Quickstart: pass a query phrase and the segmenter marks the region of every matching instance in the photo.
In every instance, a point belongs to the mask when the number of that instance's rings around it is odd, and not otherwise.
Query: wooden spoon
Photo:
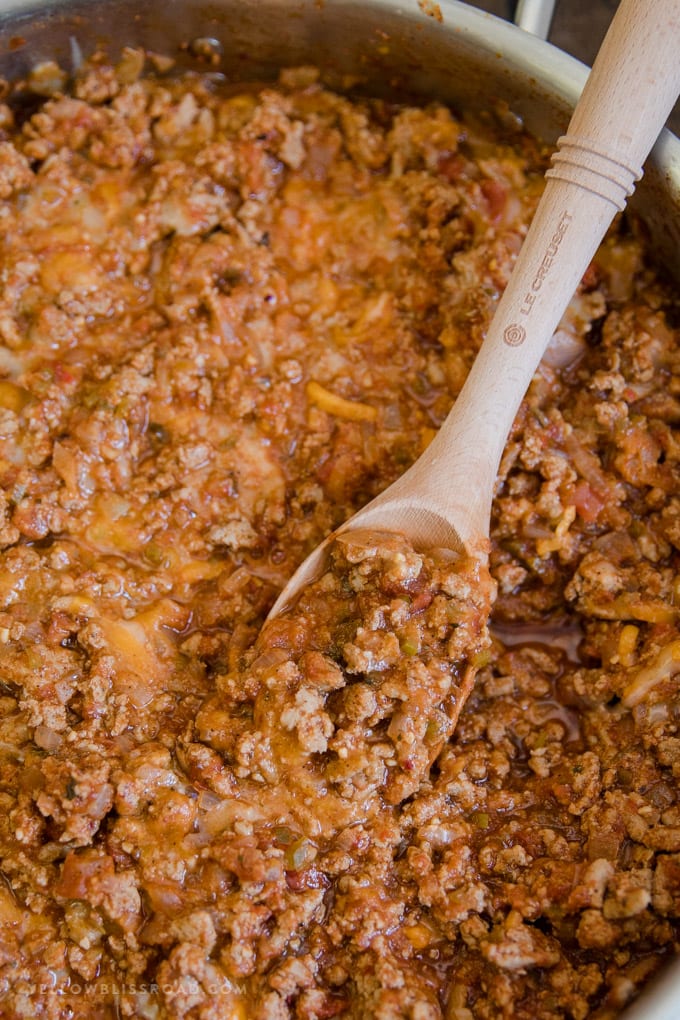
[[[490,510],[500,458],[514,417],[547,345],[610,223],[626,202],[642,172],[641,167],[680,93],[680,0],[623,0],[612,22],[565,135],[559,140],[543,195],[505,291],[471,371],[454,406],[431,445],[403,476],[345,523],[304,561],[280,594],[269,616],[278,615],[323,568],[328,544],[340,533],[358,527],[403,533],[419,548],[447,547],[487,558]]]

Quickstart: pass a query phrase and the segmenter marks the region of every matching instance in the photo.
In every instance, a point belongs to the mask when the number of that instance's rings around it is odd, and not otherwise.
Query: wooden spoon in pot
[[[305,560],[282,591],[269,616],[278,615],[323,568],[329,543],[340,533],[359,527],[405,534],[416,547],[462,549],[485,560],[488,555],[488,531],[493,489],[502,452],[517,410],[554,331],[615,214],[623,208],[642,172],[641,167],[680,93],[680,0],[622,0],[598,55],[565,136],[559,140],[543,194],[510,279],[470,373],[456,403],[430,446],[402,477],[340,527]]]

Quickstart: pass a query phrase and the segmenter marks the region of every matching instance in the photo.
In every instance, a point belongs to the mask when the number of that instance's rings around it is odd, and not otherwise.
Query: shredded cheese
[[[563,545],[564,539],[568,531],[576,516],[576,510],[575,506],[567,506],[554,532],[555,537],[537,540],[536,547],[538,554],[542,557],[560,549]]]
[[[646,599],[635,593],[625,593],[619,595],[611,601],[600,600],[590,597],[582,598],[582,609],[588,614],[600,619],[613,620],[636,620],[649,623],[673,623],[677,616],[677,609],[673,606],[652,598]]]
[[[661,650],[651,664],[638,672],[633,680],[624,691],[622,702],[627,707],[633,707],[645,698],[653,688],[663,681],[680,672],[680,640],[675,640]]]
[[[321,409],[334,416],[356,421],[375,421],[377,417],[377,409],[370,405],[356,401],[350,401],[335,394],[312,379],[307,383],[306,392],[309,400]]]
[[[632,665],[632,656],[635,650],[639,633],[639,628],[632,624],[626,624],[623,628],[619,637],[618,650],[618,654],[619,662],[624,666],[628,666]]]
[[[30,399],[30,394],[26,390],[14,383],[8,380],[0,380],[0,407],[18,413],[26,406]]]

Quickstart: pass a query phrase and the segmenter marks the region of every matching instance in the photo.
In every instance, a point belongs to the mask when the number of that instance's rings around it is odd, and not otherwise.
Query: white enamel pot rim
[[[453,0],[291,0],[0,0],[0,76],[17,79],[42,60],[56,59],[67,72],[79,58],[102,46],[114,55],[124,45],[140,45],[160,53],[177,56],[179,67],[202,66],[185,45],[195,39],[214,40],[222,59],[215,69],[234,79],[274,77],[278,67],[312,63],[326,70],[330,84],[339,86],[351,79],[367,92],[438,98],[457,107],[488,108],[501,101],[522,117],[527,127],[550,144],[563,132],[587,74],[587,67],[539,38],[511,24]],[[633,202],[649,231],[650,247],[659,263],[680,281],[680,141],[665,130],[651,154]],[[625,1014],[625,1020],[676,1020],[680,1014],[680,965],[671,964]],[[525,26],[546,24],[554,0],[523,0]]]

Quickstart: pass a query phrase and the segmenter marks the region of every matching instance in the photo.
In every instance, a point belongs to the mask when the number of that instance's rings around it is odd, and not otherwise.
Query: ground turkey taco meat
[[[613,1020],[677,948],[680,930],[680,633],[678,626],[680,357],[678,293],[651,270],[637,223],[619,219],[590,266],[521,407],[504,453],[492,515],[490,574],[465,556],[412,548],[401,536],[351,531],[334,543],[326,571],[285,614],[262,627],[277,594],[303,558],[337,526],[400,475],[428,445],[463,385],[538,202],[547,153],[502,109],[482,116],[336,94],[309,68],[285,71],[276,84],[228,86],[213,74],[166,75],[164,62],[129,49],[116,66],[96,57],[70,81],[50,64],[0,94],[0,1014],[2,1018],[186,1020]]]

